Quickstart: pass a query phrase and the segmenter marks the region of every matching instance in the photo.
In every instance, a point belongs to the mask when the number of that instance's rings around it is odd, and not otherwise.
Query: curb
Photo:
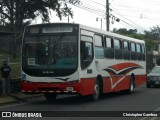
[[[3,105],[16,102],[20,101],[24,102],[28,100],[26,99],[30,99],[30,98],[42,96],[42,94],[32,95],[27,95],[22,93],[18,93],[16,94],[2,95],[0,95],[0,105]]]

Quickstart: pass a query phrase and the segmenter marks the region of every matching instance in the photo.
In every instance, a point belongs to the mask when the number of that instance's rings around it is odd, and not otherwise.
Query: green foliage
[[[156,44],[154,40],[159,40],[159,34],[157,33],[160,33],[160,29],[158,26],[156,27],[151,28],[151,31],[144,31],[145,34],[138,34],[136,29],[132,29],[128,30],[126,28],[114,29],[113,32],[123,35],[134,38],[138,39],[145,40],[147,52],[148,51],[155,49]]]
[[[43,22],[49,22],[50,19],[49,16],[51,12],[51,11],[55,11],[60,19],[62,19],[62,16],[69,16],[73,17],[73,13],[71,9],[68,5],[67,3],[75,4],[79,4],[80,1],[78,0],[2,0],[2,2],[0,2],[0,6],[3,8],[0,10],[0,14],[2,14],[2,18],[1,18],[5,24],[18,25],[18,27],[20,27],[24,24],[28,24],[37,17],[40,16]]]
[[[155,26],[151,28],[150,27],[150,31],[144,31],[145,35],[146,46],[147,50],[156,50],[157,47],[158,49],[158,44],[157,43],[160,39],[160,27],[159,26]]]
[[[12,27],[14,28],[13,32],[15,32],[13,44],[13,48],[17,51],[19,52],[19,48],[21,47],[23,32],[25,26],[31,23],[31,21],[39,17],[41,18],[43,22],[49,22],[50,20],[50,16],[52,11],[54,11],[60,19],[61,20],[63,16],[69,16],[73,17],[73,13],[71,7],[69,7],[67,3],[74,4],[79,4],[80,0],[0,0],[0,25],[2,25]],[[13,49],[12,51],[13,51],[12,55],[16,57],[16,52],[15,54]]]
[[[126,28],[115,29],[114,27],[113,31],[114,33],[118,33],[124,35],[136,34],[137,33],[137,29],[131,29],[127,30]]]
[[[159,26],[155,26],[149,29],[152,29],[149,31],[144,31],[146,39],[155,40],[159,40],[160,38],[160,27]]]
[[[130,34],[127,36],[134,38],[142,40],[144,40],[144,35],[143,34],[139,34],[135,33],[136,34]]]
[[[153,40],[145,40],[145,43],[147,51],[150,51],[154,49],[156,44]]]

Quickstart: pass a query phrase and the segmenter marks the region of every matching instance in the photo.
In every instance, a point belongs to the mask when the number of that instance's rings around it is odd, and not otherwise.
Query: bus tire
[[[56,100],[57,94],[53,93],[46,93],[44,94],[47,101],[52,102]]]
[[[134,77],[132,75],[130,79],[129,89],[127,90],[126,91],[127,94],[132,94],[134,91],[135,84],[134,81]]]
[[[91,96],[93,101],[98,101],[99,100],[100,92],[100,87],[99,82],[100,81],[96,80],[94,86],[94,92],[92,96]]]
[[[151,85],[148,83],[146,83],[146,87],[149,88],[151,88]]]

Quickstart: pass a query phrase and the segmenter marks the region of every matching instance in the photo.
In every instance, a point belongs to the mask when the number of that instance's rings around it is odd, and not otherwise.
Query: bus
[[[30,94],[43,93],[47,101],[52,101],[56,100],[58,94],[78,94],[82,96],[89,96],[95,101],[99,99],[100,94],[113,92],[126,91],[126,93],[132,93],[135,87],[143,84],[146,80],[146,66],[145,43],[143,40],[136,39],[128,37],[110,32],[97,29],[79,24],[67,23],[48,23],[44,24],[40,24],[27,26],[24,33],[22,45],[22,71],[21,90],[23,93]]]

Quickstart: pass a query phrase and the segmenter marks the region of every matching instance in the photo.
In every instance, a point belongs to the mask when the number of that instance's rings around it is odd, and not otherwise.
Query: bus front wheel
[[[52,102],[56,100],[57,94],[53,93],[46,93],[44,94],[47,101]]]
[[[99,82],[100,81],[96,80],[94,86],[94,92],[92,96],[91,96],[93,101],[95,101],[99,100],[100,91],[100,87]]]

